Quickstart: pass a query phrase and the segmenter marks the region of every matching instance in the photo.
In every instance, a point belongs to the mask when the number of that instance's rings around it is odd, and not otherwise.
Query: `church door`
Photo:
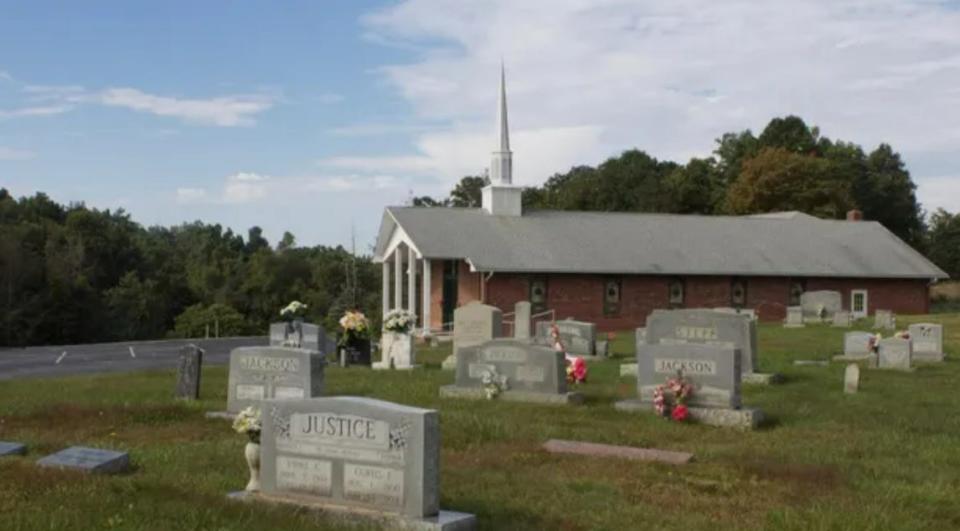
[[[442,315],[443,329],[447,330],[451,329],[458,298],[458,274],[459,262],[455,260],[444,260],[443,274],[442,295]]]

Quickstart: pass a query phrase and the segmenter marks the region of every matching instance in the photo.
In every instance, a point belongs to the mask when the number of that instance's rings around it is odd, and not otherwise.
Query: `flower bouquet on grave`
[[[874,353],[878,353],[879,345],[883,335],[879,333],[872,335],[868,340],[868,351]]]
[[[384,319],[383,327],[385,331],[402,334],[409,334],[412,330],[417,320],[417,316],[413,313],[404,309],[394,309],[387,313]]]
[[[251,406],[244,409],[237,414],[233,422],[233,429],[238,433],[248,435],[250,442],[259,443],[262,426],[261,415],[259,410]]]
[[[339,321],[341,329],[338,345],[349,362],[353,363],[370,365],[369,321],[361,311],[353,310],[345,313]],[[342,365],[346,361],[341,359]]]
[[[902,330],[900,331],[899,331],[894,334],[894,338],[899,339],[907,339],[907,341],[911,337],[908,331]]]
[[[664,417],[668,417],[678,422],[682,422],[688,419],[689,415],[689,411],[687,405],[689,398],[693,393],[693,385],[684,378],[681,371],[678,371],[677,377],[667,379],[665,384],[657,386],[654,391],[654,408],[657,414]],[[666,395],[669,390],[670,396]]]
[[[489,401],[495,398],[502,392],[508,390],[508,378],[504,375],[500,375],[492,368],[485,371],[481,374],[481,382],[483,386],[486,397]]]
[[[550,336],[552,348],[556,351],[566,354],[565,346],[560,336],[559,328],[556,323],[552,323],[550,329]]]
[[[298,321],[302,321],[308,308],[307,305],[299,301],[294,300],[287,305],[287,306],[280,310],[280,315],[289,322]]]
[[[824,304],[819,304],[816,308],[816,313],[818,318],[823,319],[826,317],[827,313],[826,309]]]
[[[582,357],[567,355],[565,356],[566,364],[566,368],[567,382],[573,384],[578,384],[586,382],[588,372],[586,363]]]

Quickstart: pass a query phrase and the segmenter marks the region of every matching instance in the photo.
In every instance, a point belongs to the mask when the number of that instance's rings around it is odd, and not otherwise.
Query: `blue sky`
[[[546,1],[451,2],[424,0],[393,2],[11,2],[0,0],[0,184],[18,196],[43,191],[60,201],[84,201],[99,208],[124,208],[143,224],[173,224],[196,219],[224,224],[244,233],[251,225],[261,225],[272,242],[288,229],[304,244],[347,243],[353,225],[361,246],[372,244],[383,206],[407,202],[411,193],[442,195],[463,175],[483,172],[493,143],[497,75],[501,56],[506,62],[517,182],[533,185],[574,164],[594,164],[631,146],[677,162],[708,154],[722,132],[761,128],[772,116],[797,113],[830,136],[872,147],[887,141],[905,156],[925,207],[960,210],[960,20],[955,2],[889,1],[723,2]]]

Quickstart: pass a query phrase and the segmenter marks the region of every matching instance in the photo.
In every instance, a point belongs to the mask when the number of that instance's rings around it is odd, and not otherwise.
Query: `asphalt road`
[[[193,343],[205,350],[203,361],[205,365],[225,365],[229,363],[229,354],[234,347],[264,345],[269,342],[266,336],[226,338],[140,341],[76,345],[46,346],[6,349],[0,349],[0,381],[5,380],[36,377],[49,377],[110,372],[124,372],[157,369],[167,369],[176,367],[180,347]]]

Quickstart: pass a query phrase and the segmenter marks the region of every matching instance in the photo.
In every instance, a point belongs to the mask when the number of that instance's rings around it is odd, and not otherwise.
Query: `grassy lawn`
[[[453,381],[453,374],[438,369],[450,346],[419,351],[429,369],[402,374],[328,367],[326,394],[368,396],[440,410],[442,439],[442,508],[475,513],[483,529],[960,529],[960,317],[960,313],[920,317],[897,316],[899,325],[928,320],[945,324],[947,362],[910,373],[863,371],[858,395],[842,394],[843,365],[793,366],[794,359],[826,359],[842,350],[842,330],[819,325],[796,330],[768,324],[760,326],[760,370],[786,375],[783,386],[744,388],[744,404],[762,408],[772,420],[762,431],[743,433],[704,426],[675,424],[651,416],[616,412],[611,402],[634,394],[634,382],[619,378],[619,364],[633,355],[632,333],[619,334],[613,345],[614,360],[590,365],[590,382],[580,388],[589,399],[582,408],[438,399],[438,388]],[[290,509],[231,503],[223,495],[245,485],[244,439],[230,431],[228,422],[204,419],[205,410],[224,409],[228,371],[220,367],[203,370],[203,401],[190,405],[172,400],[174,377],[170,371],[0,383],[0,439],[28,443],[29,456],[0,459],[0,527],[4,530],[97,529],[214,530],[315,529],[325,524],[314,516]],[[539,446],[550,437],[694,452],[696,462],[680,467],[657,464],[545,454]],[[74,444],[129,450],[136,469],[126,476],[100,477],[34,467],[34,459]]]

